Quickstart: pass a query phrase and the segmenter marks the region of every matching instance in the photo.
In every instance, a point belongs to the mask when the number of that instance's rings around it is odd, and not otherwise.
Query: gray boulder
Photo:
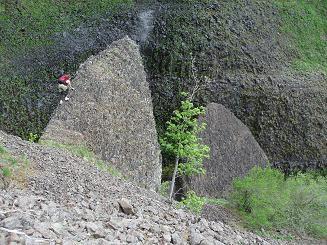
[[[198,194],[204,196],[219,197],[223,196],[224,192],[228,190],[233,180],[237,177],[244,176],[253,166],[264,166],[268,164],[267,157],[256,141],[248,128],[226,108],[222,105],[215,103],[209,103],[206,108],[206,115],[199,120],[207,124],[206,128],[200,135],[204,144],[210,146],[210,158],[205,160],[203,164],[206,171],[206,175],[200,176],[192,176],[186,180],[188,188],[193,190]]]
[[[161,175],[161,157],[154,120],[151,96],[138,47],[132,40],[127,37],[112,43],[110,47],[96,56],[92,56],[81,65],[75,79],[71,82],[75,90],[69,92],[70,101],[65,101],[56,110],[41,139],[46,140],[52,140],[66,144],[85,144],[104,160],[112,164],[130,179],[149,189],[155,189],[160,185]]]

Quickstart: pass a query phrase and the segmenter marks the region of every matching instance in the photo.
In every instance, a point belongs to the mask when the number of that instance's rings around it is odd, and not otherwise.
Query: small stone
[[[211,230],[212,230],[219,233],[223,232],[223,228],[217,224],[212,222],[210,225]]]
[[[92,233],[92,236],[97,239],[100,238],[104,238],[106,236],[105,232],[103,228],[100,224],[97,224],[93,222],[89,222],[85,225],[85,229],[86,228],[88,232]]]
[[[207,236],[206,236],[204,240],[201,241],[200,245],[210,245],[214,244],[214,241],[213,237]]]
[[[155,224],[151,227],[150,231],[156,234],[162,233],[161,232],[160,225]]]
[[[113,241],[115,238],[110,232],[109,234],[107,233],[105,237],[105,240],[109,241]]]
[[[132,206],[129,201],[128,199],[124,198],[122,198],[122,199],[118,201],[120,207],[122,212],[128,215],[134,215],[135,213]]]
[[[64,226],[60,223],[54,223],[50,225],[52,226],[51,227],[50,229],[58,235],[59,235],[63,234],[64,230]]]
[[[67,245],[74,245],[81,244],[77,242],[69,239],[64,239],[62,244]]]
[[[96,223],[92,222],[89,222],[85,224],[85,229],[86,227],[87,231],[91,232],[95,232],[98,228],[99,229],[98,225]]]
[[[18,243],[18,244],[22,242],[23,239],[24,238],[15,233],[10,233],[7,239],[12,243],[8,243],[11,244]]]
[[[37,223],[34,225],[34,229],[39,232],[42,236],[43,238],[48,239],[55,237],[55,233],[50,230],[50,225],[48,223],[42,222],[44,223]]]
[[[150,230],[151,226],[147,223],[142,223],[138,226],[143,230]]]
[[[225,245],[225,244],[219,241],[215,240],[214,243],[214,245]]]
[[[164,234],[163,237],[164,240],[169,243],[171,242],[171,235],[169,234]]]
[[[18,207],[27,208],[25,209],[32,208],[34,206],[35,202],[35,198],[33,197],[29,197],[29,198],[25,196],[23,197],[21,197],[17,199],[16,204]]]
[[[135,244],[138,240],[138,238],[134,236],[130,235],[129,234],[126,238],[126,242]]]
[[[205,240],[205,237],[199,233],[193,230],[192,229],[190,237],[190,241],[191,245],[197,245],[201,244],[201,242]]]
[[[177,234],[179,233],[174,232],[176,233],[174,233],[171,235],[171,239],[173,244],[181,244],[182,242],[181,237]]]
[[[16,229],[23,228],[23,226],[20,218],[15,216],[10,216],[12,217],[9,217],[1,221],[0,224],[2,227],[10,229]]]
[[[236,235],[235,240],[238,241],[242,241],[243,240],[242,236],[238,235]]]
[[[207,229],[207,227],[200,225],[202,226],[198,227],[199,231],[202,233],[206,231]]]
[[[33,229],[29,229],[24,231],[26,235],[30,236],[34,234],[33,233],[36,231]]]
[[[56,245],[62,245],[63,243],[64,242],[60,239],[56,239],[55,242]]]

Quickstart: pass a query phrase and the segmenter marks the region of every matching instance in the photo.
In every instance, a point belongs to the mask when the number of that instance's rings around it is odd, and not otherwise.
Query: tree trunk
[[[169,200],[172,201],[172,196],[173,198],[175,184],[177,172],[178,170],[179,159],[180,158],[176,157],[175,164],[175,166],[172,178],[171,183],[170,189]]]

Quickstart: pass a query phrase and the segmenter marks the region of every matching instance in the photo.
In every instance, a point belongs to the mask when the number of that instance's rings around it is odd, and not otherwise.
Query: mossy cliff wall
[[[163,130],[165,121],[169,118],[172,111],[177,107],[180,100],[178,95],[180,91],[190,91],[194,88],[195,80],[204,81],[206,75],[210,81],[196,96],[196,100],[200,105],[215,102],[223,104],[248,126],[261,146],[267,154],[271,161],[289,160],[308,161],[319,159],[326,159],[326,139],[327,131],[326,127],[327,111],[327,78],[323,71],[316,70],[304,71],[294,70],[292,62],[299,56],[292,40],[283,30],[283,21],[282,14],[275,1],[257,1],[247,0],[229,1],[221,1],[197,2],[178,4],[170,3],[165,5],[156,20],[152,40],[144,50],[147,58],[147,67],[152,90],[155,108],[155,114],[158,124],[159,132]]]
[[[27,139],[30,133],[41,135],[60,99],[57,87],[58,72],[62,70],[73,75],[80,63],[86,60],[90,55],[95,54],[104,49],[113,41],[123,37],[127,34],[133,33],[137,20],[133,11],[128,12],[131,8],[132,1],[126,0],[84,1],[79,0],[73,1],[30,0],[16,1],[0,0],[0,129]]]

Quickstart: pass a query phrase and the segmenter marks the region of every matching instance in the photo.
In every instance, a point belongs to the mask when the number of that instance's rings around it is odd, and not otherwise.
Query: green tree
[[[194,106],[190,99],[187,99],[183,101],[182,100],[180,109],[174,111],[172,117],[167,123],[167,129],[160,141],[161,146],[164,151],[175,156],[175,165],[169,193],[169,199],[172,200],[177,174],[189,176],[195,174],[205,174],[205,170],[202,165],[203,159],[209,157],[209,147],[200,143],[200,139],[198,136],[199,132],[205,129],[205,123],[198,123],[198,116],[205,113],[204,107],[198,107]],[[186,96],[188,94],[184,93],[182,95]]]

